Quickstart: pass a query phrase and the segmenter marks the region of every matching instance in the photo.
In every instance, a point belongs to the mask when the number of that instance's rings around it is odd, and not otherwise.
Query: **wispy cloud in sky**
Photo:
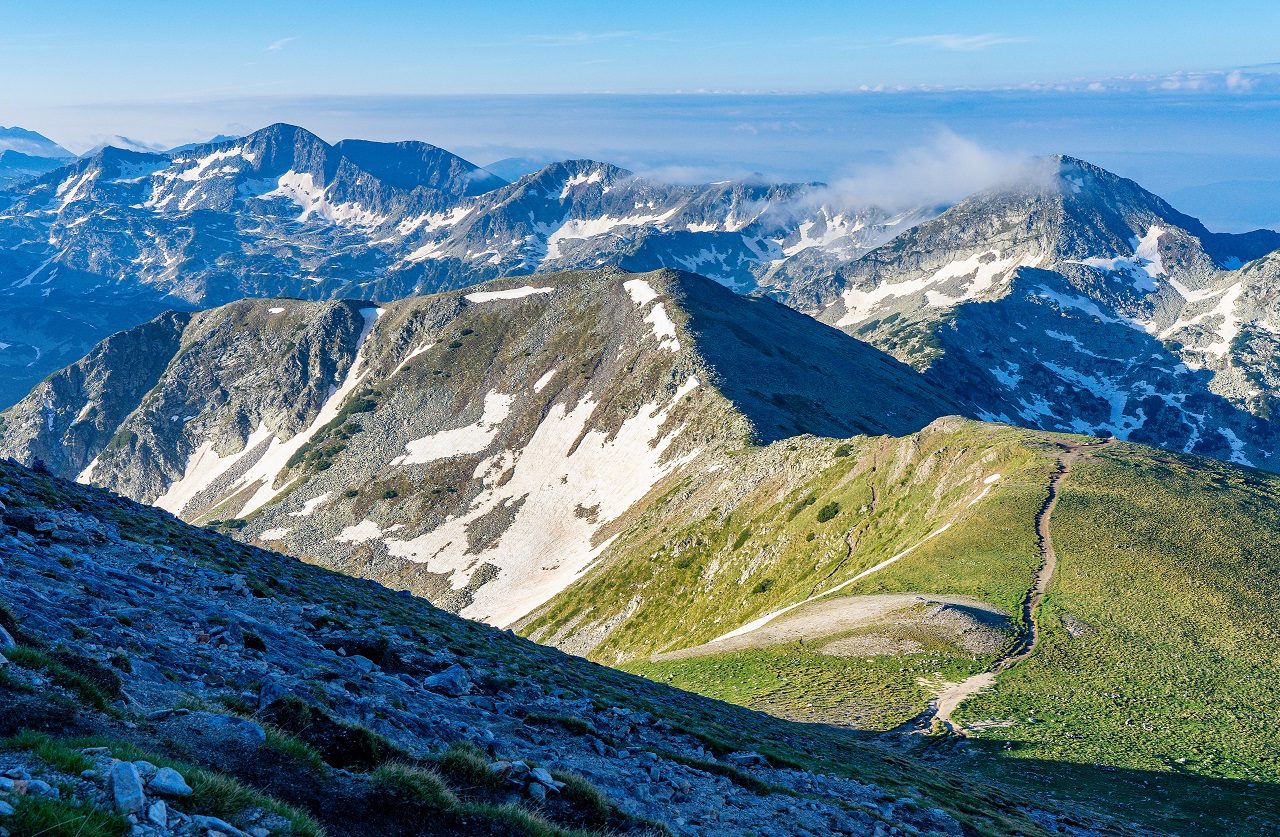
[[[558,34],[530,34],[525,40],[538,45],[560,47],[581,46],[608,42],[627,41],[644,41],[651,42],[672,40],[670,37],[658,34],[636,31],[609,31],[597,32],[577,31],[577,32]]]
[[[900,38],[892,41],[892,46],[927,46],[952,51],[978,51],[1001,45],[1026,42],[1024,38],[992,33],[968,35],[949,33],[947,34],[937,34]]]
[[[291,36],[278,39],[267,46],[264,51],[271,52],[281,51],[290,44],[299,39],[295,36]]]

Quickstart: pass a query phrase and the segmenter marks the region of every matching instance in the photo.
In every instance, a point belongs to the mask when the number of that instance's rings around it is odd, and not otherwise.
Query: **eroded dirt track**
[[[1064,444],[1049,482],[1046,500],[1037,514],[1036,525],[1041,562],[1033,583],[1022,602],[1022,629],[1016,641],[986,670],[956,683],[943,684],[936,697],[925,711],[899,727],[896,732],[926,732],[939,725],[954,734],[965,735],[952,719],[952,714],[964,701],[995,684],[997,675],[1027,658],[1035,649],[1041,637],[1039,622],[1039,607],[1056,573],[1057,557],[1052,538],[1052,517],[1063,481],[1069,476],[1073,463],[1081,457],[1112,444],[1113,439],[1100,443]]]

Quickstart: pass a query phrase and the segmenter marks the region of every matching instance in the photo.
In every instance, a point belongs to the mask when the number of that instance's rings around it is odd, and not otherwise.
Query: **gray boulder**
[[[113,801],[116,808],[120,813],[129,814],[139,812],[145,804],[145,795],[142,780],[136,767],[133,763],[125,761],[116,761],[112,766],[110,777],[110,783]]]
[[[455,663],[443,671],[428,677],[423,681],[424,687],[431,691],[454,697],[459,697],[469,693],[472,685],[470,676],[462,666]]]

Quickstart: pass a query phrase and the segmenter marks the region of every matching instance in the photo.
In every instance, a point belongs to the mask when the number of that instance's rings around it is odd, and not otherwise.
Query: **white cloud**
[[[860,207],[874,205],[893,210],[954,203],[973,193],[999,185],[1037,182],[1046,176],[1043,161],[1032,160],[1028,155],[995,151],[947,130],[942,130],[927,144],[905,150],[883,163],[856,168],[847,176],[836,180],[818,196],[820,200],[839,206]]]
[[[282,50],[291,43],[299,39],[295,36],[291,36],[278,39],[267,46],[264,51],[273,52]]]
[[[969,35],[950,33],[901,38],[892,42],[892,46],[928,46],[953,51],[978,51],[1001,45],[1025,42],[1025,38],[1015,37],[992,33]]]
[[[557,47],[578,46],[600,43],[630,40],[639,41],[666,41],[671,39],[665,36],[637,31],[617,31],[595,32],[578,31],[573,33],[555,34],[536,34],[527,36],[526,40],[538,44]]]

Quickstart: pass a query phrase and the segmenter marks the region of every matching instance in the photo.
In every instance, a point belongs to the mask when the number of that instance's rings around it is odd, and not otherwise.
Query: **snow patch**
[[[639,279],[633,279],[624,282],[624,288],[627,292],[635,304],[643,308],[646,304],[658,298],[657,293],[647,281]]]
[[[651,324],[655,338],[659,341],[659,347],[675,353],[680,351],[681,346],[674,323],[667,313],[664,303],[658,303],[649,311],[644,320]]]
[[[330,492],[325,492],[304,502],[302,509],[299,511],[288,513],[292,517],[308,517],[312,515],[317,508],[326,503],[330,496]]]
[[[392,460],[391,466],[427,463],[438,460],[482,451],[491,443],[501,422],[509,415],[514,396],[491,391],[485,396],[482,416],[475,424],[444,431],[408,442],[405,447],[407,453]]]
[[[478,292],[466,294],[464,298],[472,303],[479,303],[497,300],[505,300],[518,299],[537,294],[548,294],[554,291],[554,287],[538,287],[524,286],[519,288],[495,291]]]
[[[360,523],[345,527],[336,537],[334,541],[355,544],[377,539],[383,535],[382,529],[372,521],[364,518]]]
[[[550,381],[554,378],[558,371],[552,368],[542,375],[533,385],[533,389],[535,393],[540,393]]]
[[[659,480],[697,455],[701,449],[664,461],[664,455],[682,428],[663,432],[671,411],[680,398],[701,384],[691,375],[664,408],[656,403],[645,404],[612,435],[587,427],[598,405],[588,397],[570,409],[563,403],[554,404],[522,450],[486,463],[486,472],[500,467],[511,475],[501,486],[488,485],[463,515],[447,520],[434,530],[408,540],[385,539],[390,554],[425,564],[428,572],[450,574],[454,589],[464,589],[482,563],[498,567],[497,577],[480,587],[462,614],[500,626],[508,625],[551,598],[578,578],[611,541],[596,543],[596,533],[644,497]],[[496,509],[521,503],[504,535],[479,555],[469,553],[468,526]]]

